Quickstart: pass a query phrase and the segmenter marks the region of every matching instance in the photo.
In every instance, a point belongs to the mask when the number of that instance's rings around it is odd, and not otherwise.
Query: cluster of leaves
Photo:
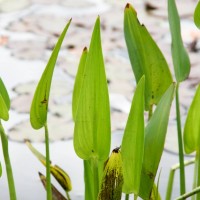
[[[173,79],[167,63],[161,51],[153,39],[144,25],[139,22],[135,9],[129,4],[126,5],[124,13],[124,33],[130,60],[137,84],[122,141],[121,147],[114,149],[109,158],[111,138],[110,112],[109,97],[101,43],[100,24],[100,17],[97,18],[94,28],[89,48],[84,48],[80,61],[73,91],[72,108],[73,119],[75,123],[74,132],[74,148],[77,155],[83,160],[84,168],[85,192],[85,200],[97,199],[100,200],[120,200],[123,192],[126,194],[126,199],[129,199],[129,194],[133,194],[136,200],[138,196],[144,199],[153,199],[157,200],[161,199],[158,188],[154,182],[164,147],[171,105],[176,92],[176,99],[177,121],[179,144],[179,154],[180,164],[172,168],[169,179],[166,199],[170,199],[173,185],[173,179],[175,170],[180,168],[180,193],[182,196],[176,199],[182,199],[200,192],[200,172],[199,168],[200,162],[200,154],[199,131],[200,115],[198,111],[198,104],[200,100],[200,85],[198,88],[188,113],[184,129],[183,145],[180,118],[178,89],[180,83],[188,77],[190,70],[190,63],[189,58],[182,41],[179,15],[176,7],[175,0],[168,0],[168,5],[169,21],[172,39],[172,53],[175,75],[177,83],[173,83]],[[70,199],[69,192],[72,188],[71,182],[67,173],[62,169],[56,165],[52,165],[50,159],[47,115],[48,113],[48,104],[53,73],[58,55],[63,41],[72,20],[70,20],[61,34],[36,89],[32,103],[30,113],[30,121],[33,128],[36,129],[44,128],[45,136],[46,156],[43,155],[34,148],[29,141],[25,141],[27,145],[33,153],[46,168],[46,177],[39,173],[42,182],[47,191],[47,200],[63,200]],[[7,172],[10,191],[10,200],[16,200],[15,190],[8,150],[8,141],[0,122],[0,132]],[[8,94],[2,81],[0,78],[0,119],[8,120],[9,116],[8,111],[10,107],[10,102]],[[188,165],[195,162],[194,190],[188,194],[185,194],[185,184],[184,165]],[[51,183],[51,173],[66,192],[66,197],[61,194]],[[183,146],[187,154],[196,151],[196,158],[191,162],[184,162],[183,151]],[[194,16],[195,24],[199,27],[200,12],[199,11],[200,4],[198,3]],[[144,116],[145,109],[149,114],[149,118],[147,123],[145,123]],[[199,199],[200,193],[193,197]],[[0,164],[0,176],[2,172]]]

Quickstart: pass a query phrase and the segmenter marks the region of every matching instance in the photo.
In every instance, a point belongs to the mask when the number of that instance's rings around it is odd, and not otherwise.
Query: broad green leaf
[[[123,181],[122,162],[121,153],[119,149],[120,148],[117,148],[113,150],[109,159],[105,167],[102,179],[101,188],[98,196],[98,200],[121,200],[122,190]]]
[[[67,200],[56,188],[53,184],[51,184],[52,192],[53,196],[52,194],[52,200]],[[43,174],[39,172],[39,176],[42,183],[45,189],[46,189],[47,182],[46,178]]]
[[[70,24],[71,20],[70,20],[64,29],[58,40],[58,41],[53,51],[45,69],[39,82],[36,89],[32,102],[30,113],[30,120],[31,124],[34,129],[39,129],[45,125],[47,120],[47,116],[49,97],[51,84],[53,73],[58,55],[59,52],[66,33]]]
[[[83,159],[88,160],[92,158],[96,158],[99,160],[106,160],[108,157],[110,149],[111,132],[110,127],[110,111],[108,91],[103,59],[101,43],[100,32],[100,21],[99,16],[96,21],[91,40],[90,46],[85,65],[84,76],[78,104],[76,116],[75,120],[74,137],[74,146],[76,153],[79,157]]]
[[[137,195],[139,192],[141,172],[142,166],[144,147],[144,92],[145,80],[144,75],[139,82],[136,89],[132,102],[132,104],[128,119],[123,137],[121,150],[123,165],[123,173],[124,179],[123,192],[127,194],[133,193]]]
[[[164,148],[164,144],[167,130],[168,123],[170,111],[172,101],[174,96],[175,84],[172,84],[165,93],[162,97],[154,113],[149,122],[145,128],[145,140],[144,153],[142,171],[141,176],[140,189],[139,196],[147,200],[150,196],[154,181],[162,154]]]
[[[0,93],[0,119],[2,119],[6,121],[9,119],[9,114],[7,106],[4,100],[4,99]]]
[[[194,97],[190,107],[188,113],[185,124],[184,129],[183,137],[184,143],[184,148],[186,153],[189,154],[199,149],[200,143],[200,112],[199,108],[200,100],[200,85],[199,85],[196,91],[196,93]]]
[[[175,72],[175,76],[178,83],[179,82],[183,81],[189,76],[190,70],[190,62],[189,57],[185,48],[184,47],[181,35],[181,31],[180,20],[178,13],[177,6],[176,8],[175,0],[168,0],[168,16],[171,34],[172,40],[171,48],[173,63]]]
[[[87,48],[85,47],[82,53],[81,58],[79,64],[78,71],[76,75],[74,86],[72,101],[72,110],[73,118],[75,121],[75,118],[77,110],[80,94],[81,89],[84,76],[85,65],[88,51],[87,52]]]
[[[4,101],[6,105],[8,110],[10,109],[10,99],[6,88],[1,78],[0,79],[0,93],[3,98]]]
[[[127,4],[125,9],[124,18],[124,30],[125,38],[132,67],[137,83],[144,74],[145,76],[145,109],[148,110],[153,104],[157,104],[164,93],[172,82],[172,77],[167,63],[162,53],[144,25],[140,23],[137,17],[137,14],[133,7],[129,4]]]
[[[194,16],[194,21],[196,26],[200,29],[200,1],[198,1],[198,3],[195,9]]]
[[[68,174],[58,166],[56,165],[50,165],[50,171],[51,173],[58,182],[62,187],[65,191],[69,191],[72,190],[72,187],[70,178]],[[33,147],[29,141],[26,141],[26,143],[29,148],[32,152],[45,167],[46,165],[46,160],[45,156],[42,155],[38,150]]]

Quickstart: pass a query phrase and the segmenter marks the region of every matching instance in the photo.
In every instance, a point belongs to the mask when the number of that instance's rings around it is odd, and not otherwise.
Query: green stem
[[[69,193],[66,191],[67,200],[71,200]]]
[[[176,170],[180,168],[180,164],[178,163],[171,167],[170,173],[168,181],[167,191],[166,194],[166,198],[164,199],[169,200],[171,199],[173,185],[174,179],[174,175]],[[192,159],[184,162],[184,166],[188,166],[192,164],[194,164],[195,160],[196,159]]]
[[[125,196],[125,200],[129,200],[129,194],[126,194]]]
[[[98,167],[98,161],[95,157],[92,161],[93,168],[93,172],[94,186],[94,200],[97,200],[99,191],[99,182]]]
[[[178,140],[179,154],[180,171],[180,194],[184,194],[185,192],[185,175],[184,162],[183,145],[182,138],[181,121],[180,113],[179,98],[179,83],[177,83],[176,94],[176,109],[177,125]]]
[[[137,200],[138,196],[134,194],[134,200]]]
[[[46,123],[44,127],[45,129],[45,139],[46,155],[46,177],[47,183],[46,187],[47,195],[47,200],[52,200],[52,192],[51,183],[50,168],[50,156],[49,145],[49,141],[48,128]]]
[[[16,194],[14,180],[12,170],[12,168],[9,156],[8,145],[8,141],[7,137],[5,133],[2,125],[0,121],[0,131],[2,146],[3,152],[6,168],[7,177],[8,183],[9,188],[10,200],[14,200],[18,199],[16,198]]]
[[[192,196],[193,195],[198,194],[200,191],[200,187],[198,187],[196,188],[190,192],[178,197],[179,198],[174,199],[177,200],[182,200]]]
[[[195,164],[194,178],[193,189],[199,186],[200,186],[200,149],[196,151]],[[196,199],[200,199],[200,195],[199,193],[196,195]],[[194,195],[192,199],[195,199],[195,197]]]

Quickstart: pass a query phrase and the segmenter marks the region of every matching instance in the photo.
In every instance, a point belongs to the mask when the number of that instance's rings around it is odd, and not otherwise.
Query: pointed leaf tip
[[[128,2],[125,7],[125,8],[129,8],[130,6],[130,4]]]
[[[84,47],[83,52],[86,52],[87,51],[87,47]]]

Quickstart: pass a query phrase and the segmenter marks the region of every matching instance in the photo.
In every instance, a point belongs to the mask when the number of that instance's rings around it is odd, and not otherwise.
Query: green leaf
[[[39,129],[45,125],[47,120],[48,103],[49,101],[50,88],[52,79],[53,73],[58,55],[59,52],[66,33],[70,24],[71,20],[70,20],[64,29],[58,40],[58,41],[53,51],[46,67],[38,84],[33,98],[30,113],[30,120],[31,124],[34,129]]]
[[[122,162],[121,153],[119,149],[120,148],[117,148],[113,150],[109,159],[107,163],[106,164],[103,175],[101,184],[101,188],[98,196],[98,200],[121,200],[122,190],[123,181]]]
[[[82,86],[79,99],[75,121],[74,136],[74,147],[77,155],[81,158],[87,160],[94,158],[100,160],[106,160],[108,157],[110,149],[111,132],[110,123],[110,113],[109,98],[103,58],[102,51],[100,35],[100,21],[99,16],[96,21],[92,36],[89,50],[86,61]]]
[[[172,84],[165,93],[162,97],[153,115],[150,120],[145,129],[145,142],[144,153],[142,170],[139,196],[145,199],[149,199],[150,195],[156,175],[158,167],[162,154],[164,148],[164,144],[167,130],[168,123],[170,111],[172,101],[174,96],[175,84]]]
[[[8,110],[10,109],[10,99],[6,88],[1,78],[0,79],[0,94],[1,94],[6,105]]]
[[[185,48],[184,47],[181,35],[181,31],[180,20],[178,13],[177,6],[176,8],[175,0],[168,0],[168,15],[170,28],[172,40],[171,48],[173,63],[175,72],[175,76],[178,83],[179,82],[183,81],[189,76],[190,70],[190,62],[189,57]]]
[[[74,86],[72,101],[72,110],[73,118],[75,121],[75,118],[77,110],[80,94],[80,93],[82,86],[84,75],[85,66],[87,55],[88,52],[86,47],[85,47],[82,53],[81,58],[79,64],[78,71],[76,75]]]
[[[125,9],[124,18],[124,30],[125,38],[132,67],[137,83],[144,74],[145,76],[145,109],[148,110],[153,104],[157,104],[164,93],[172,82],[172,77],[167,63],[162,53],[144,25],[140,23],[137,17],[137,14],[133,7],[129,4],[127,4]]]
[[[199,109],[200,97],[200,85],[199,85],[196,91],[196,93],[190,106],[186,120],[184,128],[183,138],[184,142],[184,148],[186,153],[189,154],[199,149],[200,143],[200,113]]]
[[[67,200],[56,188],[53,184],[51,184],[52,192],[53,196],[52,194],[52,200]],[[46,178],[43,174],[39,172],[39,176],[42,183],[45,189],[46,189],[47,182]]]
[[[6,121],[9,119],[9,114],[7,106],[1,94],[0,95],[0,119],[2,119]]]
[[[62,169],[58,166],[56,165],[50,165],[50,171],[51,173],[61,186],[65,191],[71,191],[72,189],[71,181],[69,175]],[[41,154],[38,150],[33,147],[30,142],[26,140],[26,142],[25,140],[27,146],[28,146],[31,151],[38,159],[45,167],[46,165],[46,160],[45,156]]]
[[[198,3],[195,9],[194,15],[194,19],[195,25],[198,26],[196,27],[200,29],[200,1],[198,1]]]
[[[137,195],[139,193],[140,181],[142,165],[144,149],[144,92],[145,80],[144,75],[139,82],[136,89],[132,102],[132,104],[128,119],[123,137],[121,150],[123,165],[123,173],[124,179],[123,192],[127,194],[133,193]]]

